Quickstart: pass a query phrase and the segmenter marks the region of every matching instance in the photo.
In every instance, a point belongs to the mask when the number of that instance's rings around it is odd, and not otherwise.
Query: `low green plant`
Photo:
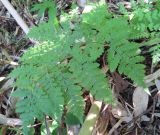
[[[89,91],[92,96],[97,100],[102,100],[108,103],[113,103],[113,98],[106,74],[103,73],[97,60],[102,54],[107,52],[107,61],[110,71],[113,72],[116,70],[133,80],[137,85],[145,87],[144,79],[145,73],[145,65],[143,64],[144,58],[140,53],[141,44],[136,41],[138,39],[147,38],[147,43],[158,37],[158,33],[155,34],[159,26],[155,28],[148,24],[150,20],[147,14],[144,18],[141,15],[137,14],[136,10],[125,15],[117,15],[108,11],[105,5],[97,5],[92,12],[83,14],[81,19],[75,14],[63,14],[60,21],[61,27],[58,27],[57,23],[54,23],[54,20],[42,23],[37,27],[32,28],[28,36],[33,39],[38,40],[40,44],[29,49],[22,57],[20,61],[21,65],[12,72],[9,76],[16,78],[15,85],[17,88],[13,95],[20,97],[20,101],[17,104],[17,111],[20,115],[20,117],[23,121],[23,134],[29,134],[29,130],[28,126],[34,123],[35,118],[43,122],[46,115],[50,117],[60,124],[63,116],[66,120],[65,123],[71,123],[67,121],[71,116],[78,119],[79,123],[83,123],[84,108],[85,104],[82,95],[85,90]],[[74,28],[71,30],[70,19],[74,24]],[[134,15],[132,19],[128,19],[131,14]],[[108,45],[109,49],[105,49],[104,45]],[[149,9],[148,14],[152,14]],[[150,16],[154,18],[155,14]],[[153,35],[151,29],[155,32]],[[157,23],[157,18],[156,18],[155,23]],[[146,26],[141,26],[142,23]],[[146,33],[145,36],[141,33]],[[146,23],[143,22],[145,19]]]

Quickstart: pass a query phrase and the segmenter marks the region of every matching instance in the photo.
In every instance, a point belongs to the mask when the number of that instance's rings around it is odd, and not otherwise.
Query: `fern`
[[[69,22],[64,24],[68,26],[63,29],[65,30],[58,30],[54,28],[54,32],[50,38],[50,31],[47,35],[47,28],[50,28],[47,23],[41,24],[46,27],[41,27],[33,28],[29,36],[42,42],[39,46],[31,48],[30,50],[25,53],[21,59],[21,66],[13,71],[10,76],[16,78],[15,86],[19,88],[14,94],[18,96],[21,95],[21,99],[17,105],[17,109],[20,114],[21,119],[24,121],[24,134],[29,134],[28,125],[33,124],[34,118],[36,118],[42,121],[46,115],[50,116],[55,120],[60,123],[62,117],[64,113],[64,107],[67,109],[67,114],[71,114],[79,119],[79,122],[83,123],[84,103],[82,96],[83,89],[90,90],[91,94],[97,99],[104,100],[108,102],[112,102],[112,95],[108,85],[104,73],[99,69],[99,65],[94,61],[103,53],[103,44],[99,44],[100,50],[95,43],[90,44],[84,48],[81,47],[82,43],[81,40],[84,36],[80,29],[76,29],[74,33],[69,30]],[[21,94],[24,90],[29,93],[24,93],[24,97]],[[46,37],[43,37],[42,33],[45,33],[46,30]],[[95,52],[94,47],[96,47],[98,53],[93,53]],[[28,104],[27,108],[24,107],[25,103]],[[27,114],[30,114],[29,118],[27,118]],[[35,33],[39,33],[36,36]],[[30,108],[28,111],[28,107]]]
[[[61,122],[62,117],[72,116],[76,117],[81,124],[83,121],[83,113],[85,105],[82,96],[83,90],[89,90],[95,99],[111,103],[113,100],[112,94],[105,74],[101,71],[100,66],[97,62],[97,58],[107,51],[107,62],[111,72],[118,70],[120,74],[124,74],[131,79],[138,85],[145,87],[144,81],[145,71],[145,65],[143,64],[144,57],[140,55],[140,44],[134,39],[140,39],[145,38],[149,41],[153,41],[159,37],[159,25],[157,22],[157,18],[159,14],[159,10],[155,10],[152,14],[149,9],[146,13],[142,7],[137,11],[143,11],[141,15],[133,10],[134,15],[132,19],[129,19],[130,12],[125,15],[116,15],[108,11],[104,5],[94,6],[94,11],[82,15],[82,20],[77,22],[77,17],[75,14],[67,15],[62,16],[63,20],[60,20],[60,22],[62,29],[56,25],[51,21],[41,23],[38,27],[34,27],[31,31],[28,36],[41,42],[38,46],[31,48],[25,53],[21,59],[21,66],[13,71],[10,76],[16,78],[15,86],[19,88],[14,95],[21,98],[17,106],[17,110],[20,114],[20,116],[24,122],[24,135],[29,133],[28,125],[33,124],[35,117],[43,122],[44,116],[48,115],[59,123]],[[71,17],[76,18],[71,20],[74,21],[74,30],[71,30],[69,25]],[[104,50],[104,44],[108,44],[109,48]],[[157,45],[153,52],[159,52]],[[26,117],[29,113],[29,118]],[[27,107],[23,107],[26,105],[27,103]]]

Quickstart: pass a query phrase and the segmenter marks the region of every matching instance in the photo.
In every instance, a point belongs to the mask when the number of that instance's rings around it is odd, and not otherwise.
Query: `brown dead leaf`
[[[119,92],[123,92],[123,90],[124,90],[129,86],[129,82],[125,80],[116,72],[112,73],[113,82],[115,86],[115,91],[119,93]]]
[[[149,96],[144,90],[142,87],[137,87],[134,92],[133,95],[133,101],[134,111],[134,115],[137,116],[141,114],[145,111],[146,111],[148,104]]]

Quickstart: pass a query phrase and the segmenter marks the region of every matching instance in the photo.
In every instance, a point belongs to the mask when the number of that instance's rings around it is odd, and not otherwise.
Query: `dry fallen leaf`
[[[112,113],[115,118],[121,119],[121,117],[125,117],[129,116],[127,111],[126,111],[124,107],[121,107],[123,106],[119,104],[111,110]]]
[[[137,87],[134,92],[133,95],[133,101],[134,111],[134,115],[137,116],[141,114],[145,111],[146,111],[148,104],[149,96],[144,90],[142,87]]]
[[[158,107],[160,104],[160,80],[156,79],[155,80],[155,84],[157,88],[156,90],[158,90],[157,95],[158,99],[157,97],[157,100],[156,106]]]
[[[160,80],[156,79],[155,78],[155,83],[158,90],[159,92],[160,90]]]
[[[0,77],[0,82],[4,80],[6,78],[4,77]]]
[[[148,116],[144,115],[141,117],[141,121],[150,121],[151,120]]]
[[[14,79],[12,78],[10,78],[10,80],[9,78],[1,88],[1,90],[5,91],[6,90],[7,90],[12,87],[13,83],[14,83]]]

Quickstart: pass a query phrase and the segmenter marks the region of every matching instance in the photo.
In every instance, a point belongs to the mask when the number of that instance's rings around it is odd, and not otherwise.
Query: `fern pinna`
[[[37,27],[32,28],[29,34],[30,38],[38,40],[40,43],[38,46],[31,48],[25,53],[21,59],[21,66],[16,69],[11,73],[11,77],[16,78],[15,86],[18,88],[13,95],[20,97],[20,100],[17,105],[17,112],[19,113],[24,125],[24,134],[28,134],[29,130],[28,125],[33,124],[35,117],[39,120],[43,121],[45,116],[49,116],[59,123],[65,112],[67,118],[70,114],[78,119],[81,124],[83,120],[84,101],[82,97],[83,90],[88,90],[95,99],[111,103],[113,98],[106,76],[99,67],[97,60],[106,50],[103,46],[107,44],[109,48],[107,51],[107,61],[110,71],[112,72],[116,70],[132,79],[137,85],[144,86],[145,66],[141,63],[145,60],[140,54],[140,46],[136,41],[134,36],[139,37],[147,30],[147,26],[143,31],[137,28],[136,19],[136,13],[134,19],[129,21],[129,17],[124,15],[116,15],[107,11],[106,6],[102,5],[99,5],[94,7],[93,11],[82,15],[82,20],[79,22],[74,21],[74,30],[70,28],[70,15],[64,15],[60,23],[62,27],[58,27],[52,21],[44,22]],[[73,18],[77,15],[71,15]]]

